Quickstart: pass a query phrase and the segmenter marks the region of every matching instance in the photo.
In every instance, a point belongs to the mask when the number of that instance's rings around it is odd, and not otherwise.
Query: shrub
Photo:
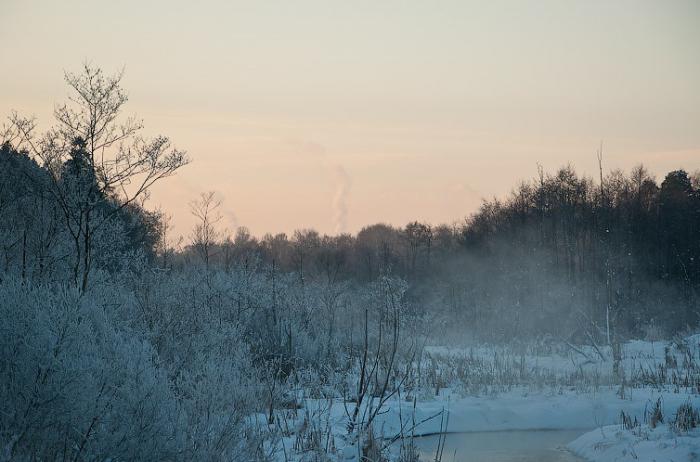
[[[693,407],[689,400],[680,405],[676,413],[675,418],[672,424],[675,430],[679,432],[686,432],[697,427],[700,423],[700,413],[697,409]]]
[[[648,415],[648,420],[647,418],[648,423],[651,428],[656,428],[657,425],[664,422],[664,418],[662,408],[662,401],[659,397],[652,407]]]

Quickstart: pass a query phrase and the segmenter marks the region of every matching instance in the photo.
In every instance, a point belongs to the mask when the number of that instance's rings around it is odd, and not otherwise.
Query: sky
[[[222,228],[248,227],[255,236],[312,227],[323,233],[354,232],[377,221],[400,226],[415,220],[436,224],[457,222],[476,210],[484,198],[505,197],[518,182],[535,177],[538,163],[551,172],[569,163],[582,173],[597,176],[596,148],[604,142],[604,169],[629,169],[642,162],[661,180],[666,171],[700,169],[700,4],[697,0],[633,1],[502,0],[488,1],[311,1],[51,0],[0,0],[0,118],[14,110],[37,118],[48,128],[54,105],[67,99],[63,71],[78,71],[86,60],[110,73],[125,69],[123,84],[131,97],[124,112],[144,119],[146,135],[166,134],[191,157],[192,163],[153,189],[147,205],[170,213],[175,234],[187,236],[194,223],[188,204],[202,193],[214,190],[222,202]]]

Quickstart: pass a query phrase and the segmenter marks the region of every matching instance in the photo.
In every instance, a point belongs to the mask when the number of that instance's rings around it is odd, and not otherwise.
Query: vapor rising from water
[[[290,140],[290,143],[298,154],[309,157],[320,164],[329,174],[333,176],[334,192],[331,208],[332,212],[332,224],[334,234],[341,234],[348,231],[348,202],[352,182],[349,174],[341,164],[333,162],[327,154],[326,148],[320,144],[313,141],[308,141]]]
[[[332,204],[334,214],[333,218],[334,232],[336,234],[341,234],[347,232],[347,224],[348,208],[347,203],[350,191],[351,183],[350,177],[346,171],[340,164],[335,167],[336,189]]]

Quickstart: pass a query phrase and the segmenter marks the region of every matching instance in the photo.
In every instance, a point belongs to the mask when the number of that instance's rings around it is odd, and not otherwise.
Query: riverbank
[[[539,432],[545,438],[566,430],[571,440],[555,442],[562,449],[575,438],[577,443],[569,448],[576,454],[592,462],[604,462],[629,459],[615,459],[633,440],[614,430],[620,420],[621,411],[641,422],[654,404],[660,401],[664,415],[671,416],[680,405],[688,402],[700,408],[700,396],[687,393],[660,392],[653,389],[636,389],[629,392],[625,399],[620,399],[614,387],[595,392],[583,393],[565,389],[554,392],[535,393],[521,389],[493,396],[461,397],[447,389],[434,399],[412,403],[396,397],[388,402],[374,424],[375,434],[385,445],[395,439],[394,446],[399,446],[401,438],[435,435],[441,432],[455,435],[492,433],[491,438],[515,432]],[[328,446],[333,447],[339,461],[359,461],[357,443],[347,437],[347,413],[341,400],[307,400],[304,411],[295,421],[289,420],[285,425],[291,426],[293,434],[281,441],[287,449],[299,446],[298,434],[308,431],[309,424],[320,430],[327,429]],[[648,444],[642,442],[644,435],[638,437],[640,442],[632,445],[640,446],[636,461],[691,460],[667,458],[665,451],[684,439],[666,432],[658,431],[649,433],[656,438],[656,451],[646,452]],[[471,449],[461,443],[452,449],[466,457]],[[698,444],[686,444],[687,451],[699,451]],[[665,456],[660,458],[646,458],[646,453]],[[450,455],[445,461],[461,460]]]
[[[295,406],[278,414],[274,426],[283,436],[277,442],[279,461],[311,460],[320,453],[334,461],[361,461],[361,445],[367,445],[367,440],[357,441],[357,432],[348,432],[348,428],[369,428],[381,451],[391,460],[393,451],[384,451],[412,438],[440,434],[477,434],[515,432],[539,432],[546,439],[546,431],[559,432],[570,431],[571,440],[558,442],[556,448],[565,448],[568,443],[578,442],[571,448],[579,456],[593,462],[607,462],[623,456],[637,460],[677,460],[663,451],[685,447],[685,456],[698,449],[676,433],[656,431],[644,433],[643,429],[652,408],[656,406],[669,422],[678,408],[685,403],[696,409],[700,407],[697,370],[700,358],[700,335],[672,342],[631,341],[624,345],[620,365],[622,381],[616,380],[609,347],[557,345],[549,348],[534,347],[518,350],[513,348],[489,346],[460,348],[428,347],[421,361],[421,386],[409,383],[396,387],[396,392],[380,404],[379,399],[366,397],[354,420],[355,404],[351,396],[339,397],[335,387],[321,393],[324,397],[299,396]],[[639,433],[628,435],[613,430],[621,421],[621,413],[640,424],[635,426]],[[465,445],[455,449],[466,459],[474,449]],[[656,449],[650,450],[648,441],[653,441]],[[463,460],[452,456],[443,460]],[[265,416],[260,415],[258,422],[265,422]],[[633,451],[625,447],[642,448]]]
[[[592,462],[688,462],[700,460],[700,428],[688,432],[680,433],[671,428],[669,424],[663,424],[651,429],[648,425],[641,425],[638,429],[626,430],[620,425],[604,426],[581,436],[567,446],[573,453]]]

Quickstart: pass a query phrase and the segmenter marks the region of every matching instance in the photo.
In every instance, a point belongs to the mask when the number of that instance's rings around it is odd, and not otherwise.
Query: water
[[[582,460],[569,452],[564,446],[586,432],[582,430],[540,430],[538,431],[508,431],[448,434],[443,453],[442,462],[581,462]],[[436,447],[438,443],[438,436],[429,436],[415,439],[421,456],[421,461],[434,461]]]

